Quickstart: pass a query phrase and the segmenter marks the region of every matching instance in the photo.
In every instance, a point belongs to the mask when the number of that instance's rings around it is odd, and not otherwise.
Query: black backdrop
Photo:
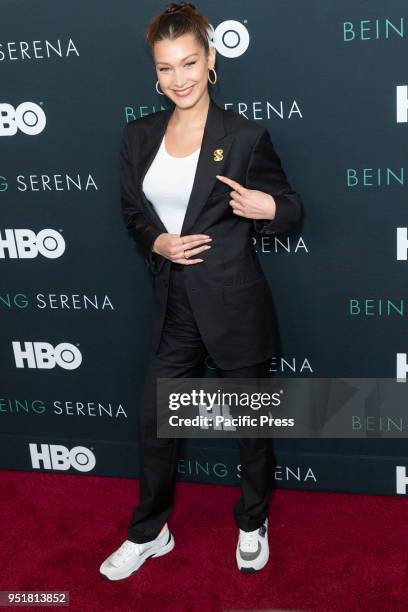
[[[161,1],[112,3],[105,0],[62,3],[3,0],[0,48],[0,146],[1,386],[0,391],[1,467],[119,476],[137,476],[135,417],[146,365],[152,302],[150,274],[127,234],[120,214],[118,156],[122,128],[127,120],[167,107],[169,102],[155,91],[156,74],[142,35],[150,18],[165,8]],[[340,3],[289,1],[202,0],[197,6],[216,28],[218,83],[209,90],[216,103],[241,113],[267,127],[289,178],[304,200],[306,215],[300,236],[258,237],[254,244],[271,286],[279,318],[284,356],[270,367],[282,376],[396,377],[397,354],[405,364],[408,341],[406,322],[407,250],[403,240],[399,245],[405,258],[397,259],[397,227],[403,239],[407,223],[405,172],[407,125],[406,15],[404,2],[395,0],[389,9],[380,1],[347,0]],[[370,439],[342,440],[275,440],[277,486],[297,488],[395,494],[397,465],[404,472],[408,454],[404,440],[385,440],[377,433]],[[179,463],[179,480],[239,484],[238,451],[234,440],[188,440]],[[215,365],[208,359],[208,375],[216,375]],[[387,299],[400,307],[387,313]],[[51,358],[41,360],[41,349]]]

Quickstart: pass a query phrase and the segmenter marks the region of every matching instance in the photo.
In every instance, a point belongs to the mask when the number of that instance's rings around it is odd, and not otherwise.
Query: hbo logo
[[[214,32],[214,42],[218,53],[228,58],[235,58],[245,54],[250,42],[249,32],[244,24],[235,20],[226,20],[217,26]]]
[[[82,356],[80,351],[75,345],[68,343],[60,343],[54,348],[50,343],[44,342],[24,342],[24,350],[19,341],[12,341],[15,361],[17,368],[24,368],[26,363],[28,368],[37,369],[52,369],[57,365],[66,370],[72,370],[78,368],[82,361]]]
[[[5,238],[0,235],[0,258],[6,259],[6,250],[9,258],[35,258],[39,253],[47,258],[58,258],[65,252],[65,241],[61,234],[55,230],[46,228],[42,230],[36,235],[32,230],[26,229],[4,229]]]
[[[22,102],[16,109],[11,105],[7,103],[0,103],[0,136],[12,136],[16,134],[18,130],[28,135],[36,135],[40,133],[44,130],[46,123],[46,117],[44,112],[40,106],[31,102]]]
[[[91,450],[82,446],[76,446],[69,451],[65,446],[59,445],[55,445],[41,444],[39,449],[37,444],[31,443],[29,444],[32,467],[36,469],[41,469],[41,463],[44,469],[65,470],[73,468],[81,472],[89,472],[95,467],[96,461],[95,456]]]

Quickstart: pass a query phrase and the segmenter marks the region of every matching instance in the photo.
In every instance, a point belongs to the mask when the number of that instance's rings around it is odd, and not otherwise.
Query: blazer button
[[[164,286],[168,286],[169,285],[169,281],[168,280],[164,280],[163,282]]]

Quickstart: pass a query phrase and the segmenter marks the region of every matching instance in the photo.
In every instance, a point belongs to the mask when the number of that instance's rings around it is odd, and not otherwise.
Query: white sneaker
[[[129,540],[125,540],[121,546],[108,557],[105,560],[101,565],[99,570],[103,577],[113,580],[118,580],[126,578],[139,569],[142,564],[150,557],[159,557],[169,552],[174,548],[175,544],[173,536],[169,530],[166,523],[159,534],[155,539],[145,543],[135,543]]]
[[[262,569],[266,564],[269,558],[268,527],[268,518],[266,518],[262,526],[254,531],[246,532],[239,528],[239,536],[236,551],[236,558],[238,567],[241,571],[250,572]]]

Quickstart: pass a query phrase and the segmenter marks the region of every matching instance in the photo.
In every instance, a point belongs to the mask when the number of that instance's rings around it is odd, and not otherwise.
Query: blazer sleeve
[[[132,168],[132,159],[129,138],[129,124],[126,124],[122,134],[122,141],[120,151],[120,184],[121,206],[122,215],[129,233],[141,247],[144,255],[147,266],[154,271],[158,263],[152,250],[153,243],[157,237],[164,232],[150,223],[143,209],[139,194],[137,185],[134,178],[134,172]]]
[[[281,161],[273,146],[268,130],[264,128],[252,149],[246,175],[246,187],[263,191],[272,195],[276,203],[276,211],[275,216],[272,220],[254,219],[254,229],[262,235],[289,232],[298,224],[303,212],[303,203],[299,195],[291,186],[282,167]]]

